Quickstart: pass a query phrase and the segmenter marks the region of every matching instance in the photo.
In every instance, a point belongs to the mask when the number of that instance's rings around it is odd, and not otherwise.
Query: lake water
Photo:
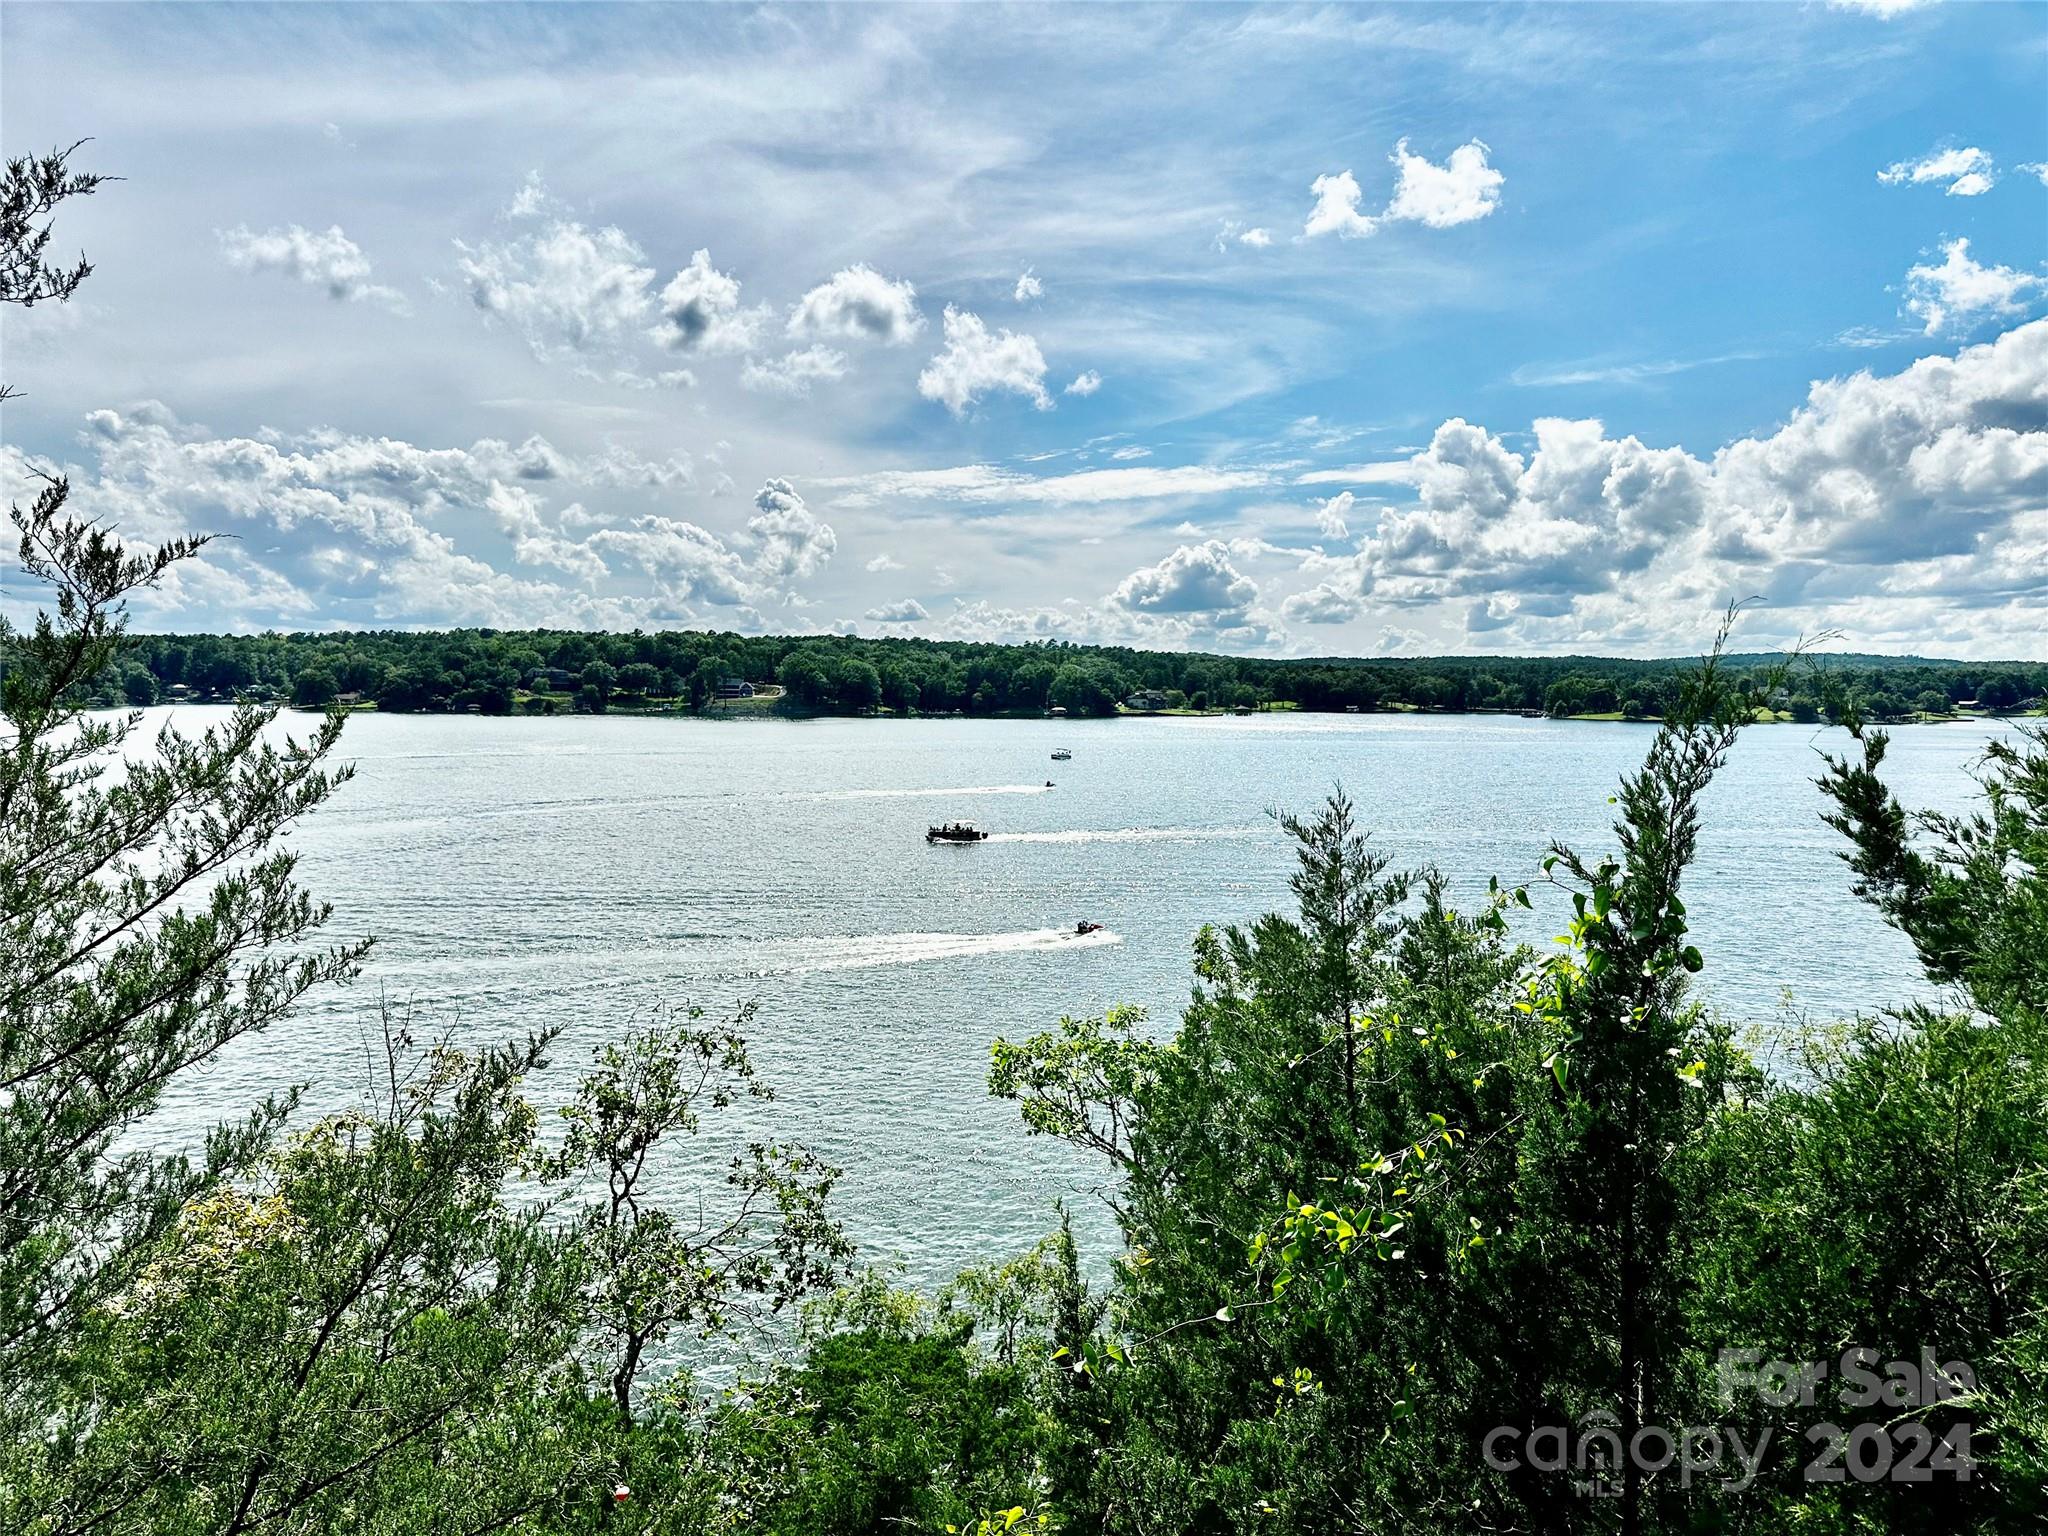
[[[1651,741],[1648,727],[1487,717],[1272,716],[1091,722],[858,720],[722,722],[624,718],[503,719],[364,715],[350,721],[342,745],[357,777],[294,834],[306,885],[336,908],[332,932],[378,938],[362,981],[315,998],[289,1023],[237,1045],[175,1092],[154,1129],[179,1137],[295,1080],[323,1107],[355,1096],[380,994],[471,1040],[567,1026],[537,1098],[554,1099],[594,1047],[670,1004],[759,1005],[749,1038],[776,1103],[746,1109],[745,1133],[801,1138],[845,1170],[839,1210],[868,1259],[901,1261],[911,1281],[940,1283],[962,1265],[1017,1252],[1054,1225],[1053,1199],[1093,1189],[1101,1169],[1039,1137],[984,1093],[988,1041],[1135,1001],[1167,1032],[1189,992],[1189,941],[1201,923],[1239,921],[1286,905],[1291,855],[1267,808],[1308,808],[1340,780],[1398,864],[1437,863],[1467,892],[1532,877],[1552,836],[1591,851],[1611,846],[1609,792]],[[1812,780],[1835,733],[1779,725],[1748,731],[1712,795],[1703,855],[1686,894],[1712,1001],[1738,1017],[1782,1028],[1784,1001],[1819,1018],[1886,1005],[1916,990],[1909,948],[1854,899]],[[1986,730],[1959,724],[1896,730],[1890,769],[1910,805],[1964,805]],[[974,819],[995,834],[977,846],[927,846],[925,826],[953,816]],[[1114,1237],[1098,1200],[1072,1200],[1079,1232],[1099,1264]],[[690,1202],[714,1174],[699,1154],[666,1169],[668,1198]],[[1562,931],[1564,900],[1540,894],[1536,939]],[[1082,917],[1106,925],[1101,935],[1070,936]],[[180,708],[187,729],[215,712]]]

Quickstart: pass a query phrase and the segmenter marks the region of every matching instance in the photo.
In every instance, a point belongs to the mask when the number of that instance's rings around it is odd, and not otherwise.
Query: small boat
[[[953,821],[927,828],[927,843],[973,843],[988,839],[988,832],[977,829],[971,822]]]
[[[1050,755],[1052,760],[1059,761],[1071,760],[1073,754],[1069,749],[1059,748],[1052,751]]]
[[[1102,930],[1103,925],[1092,921],[1082,920],[1077,923],[1074,930],[1075,936],[1085,936]]]

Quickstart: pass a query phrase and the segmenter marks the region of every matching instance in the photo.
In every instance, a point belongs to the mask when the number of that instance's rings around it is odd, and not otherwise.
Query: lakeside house
[[[1145,713],[1158,712],[1168,707],[1168,701],[1163,691],[1147,689],[1133,694],[1124,701],[1124,708],[1129,711]]]
[[[529,690],[536,693],[553,693],[572,692],[578,687],[580,679],[577,674],[555,667],[544,667],[535,670],[529,679]]]
[[[755,690],[752,684],[742,679],[730,677],[721,677],[716,683],[714,690],[714,698],[725,701],[755,698]]]

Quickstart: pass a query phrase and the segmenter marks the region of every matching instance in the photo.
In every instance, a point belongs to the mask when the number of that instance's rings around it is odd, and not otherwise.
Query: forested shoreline
[[[1017,645],[891,638],[769,637],[682,630],[626,633],[462,630],[235,635],[130,635],[119,666],[96,684],[100,702],[148,704],[173,698],[281,700],[314,709],[340,702],[395,712],[548,713],[617,710],[704,710],[721,705],[720,685],[744,684],[786,712],[930,714],[1111,716],[1132,710],[1482,711],[1656,719],[1671,709],[1696,658],[1636,660],[1582,656],[1280,660],[1044,642]],[[1885,721],[2038,711],[2048,690],[2048,662],[1950,660],[1821,653],[1779,681],[1767,703],[1787,720],[1814,721],[1853,708],[1862,718]],[[1765,676],[1777,658],[1739,654],[1724,663],[1744,679]]]

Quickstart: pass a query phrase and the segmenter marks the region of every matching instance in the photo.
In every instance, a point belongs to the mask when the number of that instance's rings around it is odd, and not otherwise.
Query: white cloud
[[[2023,310],[2029,297],[2042,291],[2048,280],[2041,275],[1998,265],[1984,266],[1969,255],[1969,239],[1958,237],[1942,245],[1944,260],[1939,266],[1922,264],[1911,267],[1906,278],[1907,310],[1923,322],[1926,334],[1934,335],[1946,327],[1965,328],[1986,316],[2011,316]]]
[[[1377,231],[1378,221],[1361,213],[1359,207],[1363,194],[1358,183],[1349,169],[1334,175],[1320,175],[1312,182],[1311,191],[1317,201],[1306,222],[1303,233],[1306,239],[1332,233],[1344,238],[1369,237]]]
[[[1281,604],[1282,617],[1289,622],[1316,625],[1331,625],[1345,623],[1357,618],[1364,608],[1356,594],[1345,592],[1325,583],[1288,597]]]
[[[717,535],[694,523],[657,515],[646,515],[633,518],[626,527],[600,530],[586,541],[594,548],[634,561],[668,601],[679,605],[705,601],[723,609],[748,605],[757,594],[742,557]]]
[[[915,599],[906,598],[898,601],[881,605],[867,610],[864,615],[867,620],[883,623],[913,623],[926,621],[930,617],[926,609]]]
[[[807,396],[815,382],[834,380],[844,376],[848,361],[843,353],[822,345],[814,345],[807,348],[791,350],[778,359],[765,361],[749,358],[740,372],[740,383],[745,389],[793,397]]]
[[[564,206],[546,190],[540,171],[531,170],[504,212],[507,219],[537,218],[557,212]]]
[[[1004,390],[1025,396],[1040,410],[1052,410],[1054,403],[1042,384],[1047,367],[1035,338],[1005,329],[992,334],[978,315],[947,305],[943,319],[945,347],[919,374],[918,387],[922,397],[942,404],[955,415],[961,415],[985,393]]]
[[[816,519],[787,479],[768,479],[755,497],[756,514],[746,525],[756,545],[755,569],[769,582],[782,586],[821,570],[836,550],[837,540],[832,528]]]
[[[1935,3],[1935,0],[1828,0],[1829,8],[1866,14],[1887,20],[1911,10]]]
[[[2016,168],[2021,172],[2035,176],[2044,186],[2048,186],[2048,162],[2022,163]]]
[[[1089,369],[1076,376],[1064,389],[1063,393],[1083,397],[1090,396],[1098,392],[1103,381],[1101,375],[1095,370]]]
[[[856,263],[808,291],[796,304],[786,326],[791,337],[824,337],[879,341],[891,345],[907,345],[926,324],[917,307],[915,287],[908,281],[891,281],[865,264]]]
[[[669,350],[715,354],[751,351],[771,314],[766,304],[749,310],[741,306],[739,280],[712,267],[708,250],[699,249],[661,291],[659,305],[661,321],[653,330],[654,338]]]
[[[1308,555],[1301,568],[1337,594],[1399,607],[1465,601],[1467,632],[1499,632],[1518,644],[1561,644],[1628,631],[1643,645],[1667,645],[1730,598],[1759,593],[1792,616],[1784,630],[1846,627],[1868,643],[1903,623],[1868,606],[1876,599],[1916,605],[1914,623],[1945,607],[1958,630],[1973,609],[2037,613],[2048,597],[2048,320],[2038,321],[1951,357],[1924,358],[1889,378],[1863,373],[1820,383],[1777,432],[1728,444],[1710,459],[1607,436],[1598,421],[1537,420],[1534,452],[1525,457],[1482,428],[1456,418],[1441,425],[1413,464],[1416,504],[1383,507],[1353,556]]]
[[[1018,278],[1013,293],[1013,300],[1019,304],[1042,298],[1044,290],[1042,282],[1030,269],[1026,269]]]
[[[517,444],[485,438],[466,448],[428,448],[393,439],[330,432],[215,438],[151,403],[130,410],[92,412],[81,440],[98,460],[91,469],[72,469],[79,499],[133,538],[154,539],[194,530],[240,534],[210,546],[195,564],[137,603],[149,615],[188,614],[187,627],[304,626],[308,619],[367,627],[473,625],[628,629],[651,622],[688,622],[698,602],[717,606],[722,626],[763,627],[756,603],[793,601],[799,583],[825,569],[837,540],[786,481],[767,482],[743,531],[727,536],[679,518],[631,513],[618,505],[619,492],[672,493],[690,483],[687,463],[644,459],[618,444],[581,456],[534,435]],[[0,478],[17,479],[23,463],[10,449],[0,452]]]
[[[1933,151],[1917,160],[1897,162],[1877,174],[1879,182],[1888,185],[1946,183],[1946,196],[1979,196],[1990,190],[1996,178],[1994,163],[1990,155],[1978,147],[1952,147]]]
[[[1231,564],[1229,546],[1219,540],[1209,540],[1199,545],[1181,545],[1159,563],[1131,572],[1111,594],[1112,604],[1134,612],[1174,616],[1199,615],[1219,625],[1244,622],[1244,612],[1258,596],[1258,586]]]
[[[1414,460],[1403,459],[1336,467],[1300,473],[1294,477],[1293,483],[1299,485],[1322,485],[1395,484],[1412,483],[1415,477]]]
[[[867,561],[864,568],[870,573],[901,570],[905,567],[886,552],[876,555]]]
[[[1352,492],[1344,491],[1326,500],[1317,509],[1316,520],[1319,531],[1326,537],[1332,539],[1342,539],[1348,536],[1347,516],[1355,505],[1355,498]]]
[[[1035,477],[989,465],[967,465],[949,469],[890,471],[821,483],[848,486],[850,493],[838,499],[842,506],[871,506],[886,498],[944,501],[963,504],[1031,504],[1071,506],[1217,495],[1263,487],[1272,481],[1264,470],[1184,466],[1139,466],[1085,470],[1057,476]]]
[[[1269,248],[1273,242],[1270,231],[1262,227],[1246,227],[1241,220],[1230,219],[1222,222],[1214,242],[1214,248],[1219,251],[1227,251],[1232,244],[1258,249]]]
[[[582,352],[623,343],[647,318],[654,272],[635,243],[615,226],[590,230],[576,222],[557,222],[541,233],[505,243],[485,243],[473,248],[457,240],[458,265],[477,309],[518,329],[537,357],[545,358],[565,351]]]
[[[1441,167],[1409,151],[1406,138],[1399,141],[1390,157],[1399,170],[1395,192],[1383,218],[1420,222],[1431,228],[1447,228],[1484,218],[1497,207],[1504,176],[1487,163],[1488,145],[1475,139],[1458,147]]]
[[[403,295],[396,289],[369,283],[372,265],[359,246],[336,224],[324,232],[314,232],[295,224],[258,233],[243,225],[218,234],[222,254],[230,265],[244,272],[275,272],[324,289],[333,300],[344,302],[369,301],[402,313],[408,309]]]
[[[1304,226],[1303,239],[1333,234],[1343,238],[1369,238],[1388,222],[1419,222],[1431,228],[1448,228],[1484,218],[1497,208],[1504,175],[1488,163],[1489,146],[1476,139],[1459,146],[1441,166],[1409,150],[1409,140],[1402,138],[1388,158],[1396,168],[1395,192],[1386,209],[1377,217],[1362,212],[1363,191],[1351,170],[1318,176],[1310,187],[1316,202]]]

